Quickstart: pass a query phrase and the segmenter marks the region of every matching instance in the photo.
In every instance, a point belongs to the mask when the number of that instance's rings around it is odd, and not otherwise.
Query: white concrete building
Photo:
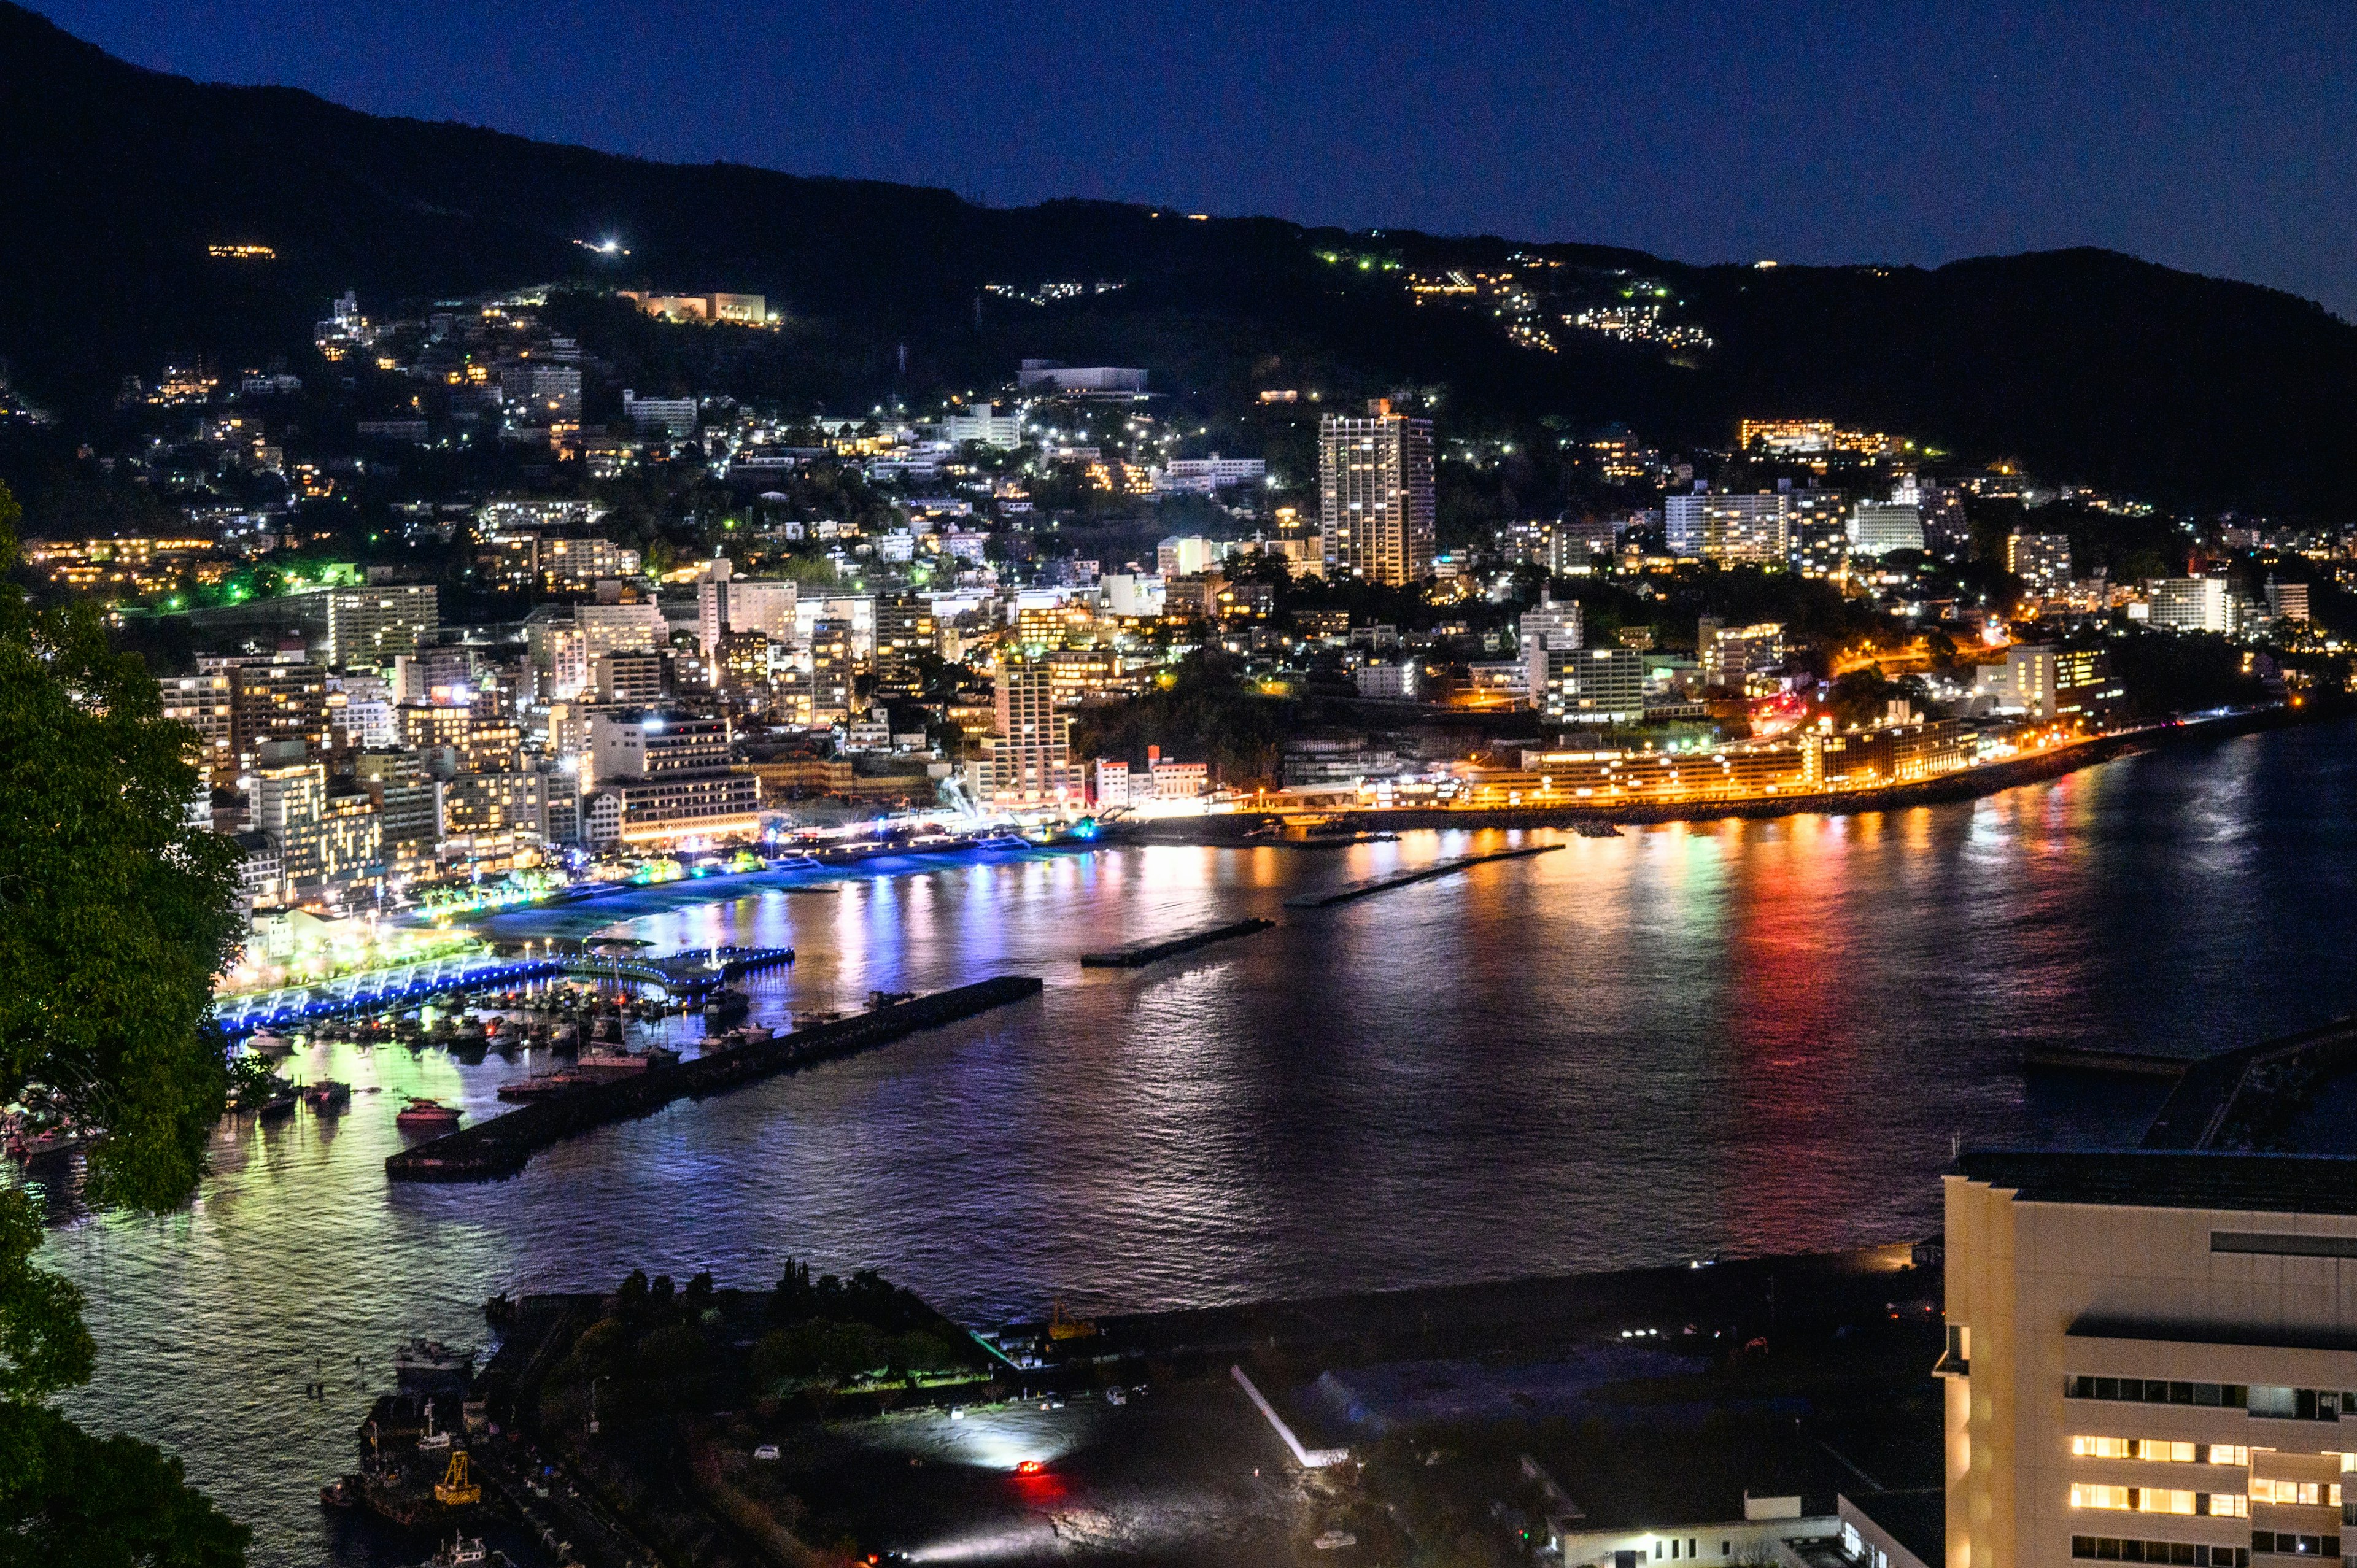
[[[1921,510],[1913,502],[1883,502],[1859,501],[1853,511],[1849,525],[1849,547],[1854,555],[1874,556],[1904,550],[1921,552],[1925,542]]]
[[[2230,583],[2220,576],[2158,579],[2149,585],[2148,623],[2156,629],[2186,632],[2232,633],[2239,628]]]
[[[2190,1568],[2266,1568],[2341,1561],[2357,1406],[2357,1186],[2346,1160],[2146,1149],[2126,1152],[1967,1154],[1945,1184],[1946,1568],[2062,1568],[2089,1561],[2187,1564]]]

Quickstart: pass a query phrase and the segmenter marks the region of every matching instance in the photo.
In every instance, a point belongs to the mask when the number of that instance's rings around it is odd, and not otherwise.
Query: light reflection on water
[[[96,1220],[58,1232],[49,1255],[89,1290],[102,1365],[78,1413],[163,1442],[259,1530],[259,1563],[414,1560],[417,1549],[318,1513],[316,1486],[350,1460],[357,1354],[376,1387],[395,1338],[417,1331],[479,1344],[486,1294],[607,1283],[632,1267],[766,1283],[790,1252],[828,1272],[872,1265],[970,1318],[1040,1312],[1053,1296],[1085,1313],[1544,1273],[1900,1239],[1932,1230],[1949,1141],[2109,1140],[2140,1127],[2154,1090],[2023,1082],[2018,1050],[2039,1039],[2193,1050],[2283,1031],[2350,1008],[2357,751],[2345,726],[2136,758],[1978,802],[1875,817],[1665,826],[1318,910],[1283,910],[1286,896],[1501,839],[1426,833],[1343,851],[1155,847],[903,865],[895,875],[640,894],[629,933],[667,946],[792,944],[802,961],[753,983],[758,1019],[1012,972],[1047,977],[1040,1001],[717,1100],[683,1105],[552,1149],[516,1179],[484,1186],[389,1187],[381,1173],[399,1094],[429,1093],[489,1116],[500,1080],[548,1064],[331,1047],[294,1064],[369,1087],[342,1119],[223,1129],[213,1178],[190,1211],[161,1221]],[[1078,951],[1244,913],[1280,918],[1280,929],[1141,972],[1080,972]],[[317,1366],[336,1387],[324,1403],[298,1396]]]

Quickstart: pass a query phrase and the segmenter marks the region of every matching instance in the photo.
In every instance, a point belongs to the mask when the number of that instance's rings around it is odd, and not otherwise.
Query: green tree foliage
[[[2244,649],[2227,638],[2213,634],[2175,634],[2136,628],[2108,636],[2100,645],[2109,652],[2114,673],[2126,691],[2131,709],[2137,717],[2154,718],[2266,700],[2265,682],[2251,667]]]
[[[38,1210],[22,1191],[0,1192],[0,1409],[39,1401],[88,1380],[94,1365],[94,1346],[81,1318],[82,1296],[70,1282],[31,1264],[42,1239]]]
[[[1281,742],[1289,730],[1285,703],[1245,690],[1231,660],[1217,655],[1198,654],[1169,671],[1170,684],[1154,688],[1139,698],[1087,714],[1074,732],[1075,755],[1122,759],[1143,768],[1147,746],[1158,746],[1167,757],[1209,761],[1218,780],[1233,787],[1276,779]]]
[[[138,660],[111,652],[97,612],[84,603],[36,611],[14,587],[0,586],[0,720],[12,742],[0,768],[0,1102],[38,1091],[52,1105],[106,1133],[91,1153],[86,1195],[93,1203],[159,1213],[185,1201],[200,1176],[206,1134],[223,1109],[225,1042],[210,1022],[211,984],[238,945],[234,846],[188,823],[183,807],[198,787],[186,729],[162,719],[157,689]],[[40,1402],[91,1377],[94,1355],[74,1285],[32,1262],[42,1236],[38,1208],[24,1191],[0,1191],[0,1561],[228,1564],[241,1561],[247,1533],[182,1481],[178,1465],[143,1442],[83,1434]],[[0,572],[16,565],[17,507],[0,487]]]
[[[251,1532],[217,1510],[202,1494],[187,1484],[179,1460],[127,1435],[101,1438],[86,1434],[43,1405],[0,1404],[0,1564],[74,1564],[78,1568],[234,1568],[242,1563]]]
[[[838,1381],[885,1369],[891,1358],[891,1345],[882,1334],[865,1324],[813,1321],[770,1332],[755,1347],[753,1373],[765,1388],[773,1388],[781,1381],[825,1379]]]
[[[1920,714],[1927,699],[1927,688],[1921,679],[1910,674],[1893,680],[1874,664],[1847,671],[1834,680],[1823,698],[1821,711],[1832,714],[1839,728],[1866,727],[1880,722],[1886,717],[1889,702],[1903,698],[1916,704]]]
[[[14,592],[0,596],[0,731],[12,738],[0,775],[0,1102],[39,1084],[65,1110],[108,1131],[91,1158],[91,1200],[156,1213],[178,1206],[196,1187],[207,1133],[221,1113],[225,1091],[224,1042],[210,1024],[211,986],[241,941],[235,897],[236,848],[224,838],[188,824],[184,807],[199,786],[185,728],[162,719],[157,686],[138,660],[111,652],[96,609],[80,602],[36,611]],[[0,504],[0,564],[14,564],[16,508]]]

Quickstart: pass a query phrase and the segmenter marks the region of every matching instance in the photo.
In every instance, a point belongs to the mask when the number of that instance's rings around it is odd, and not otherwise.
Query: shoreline
[[[2147,751],[2185,745],[2208,743],[2344,716],[2340,713],[2277,707],[2096,736],[2048,753],[1873,789],[1728,800],[1463,808],[1364,808],[1318,813],[1355,832],[1566,827],[1590,822],[1635,826],[1733,819],[1762,820],[1806,814],[1855,815],[1978,799]],[[1230,814],[1116,824],[1101,831],[1110,842],[1243,846],[1246,833],[1285,819],[1272,811],[1240,811]]]

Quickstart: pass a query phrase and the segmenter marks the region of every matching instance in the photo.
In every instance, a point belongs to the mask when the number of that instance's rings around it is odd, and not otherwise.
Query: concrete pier
[[[2024,1053],[2023,1065],[2026,1069],[2091,1072],[2177,1079],[2183,1078],[2199,1058],[2163,1056],[2150,1053],[2052,1045],[2029,1047]]]
[[[1315,908],[1333,906],[1492,862],[1523,858],[1562,849],[1561,844],[1544,844],[1454,857],[1380,877],[1362,880],[1329,891],[1303,895],[1285,901],[1287,908]]]
[[[791,1068],[850,1054],[1039,994],[1043,983],[1031,976],[1003,976],[881,1007],[676,1065],[646,1069],[630,1079],[583,1086],[389,1155],[386,1175],[395,1180],[465,1181],[511,1175],[522,1168],[533,1154],[566,1137],[653,1112],[680,1098],[725,1092]]]
[[[1249,918],[1185,930],[1166,938],[1144,939],[1114,948],[1082,953],[1079,961],[1084,968],[1135,968],[1224,940],[1272,929],[1275,922],[1261,918]]]

